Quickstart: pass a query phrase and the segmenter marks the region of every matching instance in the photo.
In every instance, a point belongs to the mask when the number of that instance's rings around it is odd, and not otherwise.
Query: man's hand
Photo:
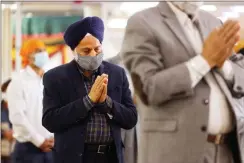
[[[5,130],[7,131],[3,131],[3,137],[7,139],[8,141],[12,142],[14,138],[13,137],[13,131],[11,130]]]
[[[224,62],[232,53],[233,48],[236,43],[240,38],[240,33],[239,35],[240,30],[240,26],[238,22],[233,20],[228,20],[221,28],[213,30],[209,36],[204,43],[203,50],[203,56],[206,60],[211,68],[216,67],[214,66],[221,67]]]
[[[108,78],[104,78],[103,82],[104,81],[102,84],[103,86],[103,91],[101,96],[98,102],[101,103],[105,102],[105,101],[107,97],[107,88]]]
[[[105,74],[101,74],[103,75],[97,77],[88,95],[90,99],[93,103],[97,103],[100,98],[104,88],[104,85],[103,84],[106,77],[107,79],[108,75]]]
[[[238,21],[230,20],[228,23],[228,21],[224,24],[225,26],[225,28],[221,28],[219,31],[220,33],[224,33],[225,39],[230,41],[229,42],[228,44],[227,42],[226,52],[225,50],[227,57],[227,58],[222,59],[218,62],[216,66],[219,68],[221,68],[223,65],[226,59],[232,55],[233,54],[233,50],[235,45],[240,39],[240,29],[241,29],[240,25]]]
[[[51,151],[51,147],[52,149],[54,145],[54,139],[52,138],[48,139],[45,139],[45,140],[41,146],[39,148],[44,152],[50,152]]]

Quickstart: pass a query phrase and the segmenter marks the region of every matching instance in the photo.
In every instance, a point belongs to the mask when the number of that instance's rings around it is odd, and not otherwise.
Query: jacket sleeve
[[[121,103],[119,103],[114,100],[112,100],[112,114],[113,116],[112,121],[124,129],[130,129],[134,127],[136,125],[137,121],[137,113],[135,105],[134,106],[133,102],[130,89],[129,90],[129,85],[128,80],[126,76],[124,69],[123,71],[123,78],[122,95],[122,99]]]
[[[240,54],[235,54],[230,57],[230,62],[231,60],[234,76],[234,82],[231,88],[230,89],[233,97],[240,99],[240,98],[244,97],[244,66],[244,57]]]
[[[188,97],[193,95],[192,83],[189,71],[185,63],[181,63],[176,65],[169,68],[165,66],[164,61],[162,57],[163,56],[159,50],[159,46],[154,34],[147,23],[141,15],[136,14],[128,20],[125,34],[121,51],[125,65],[131,75],[135,90],[144,103],[151,105],[159,105],[173,99]],[[166,55],[171,55],[169,54],[163,54]]]
[[[51,79],[55,78],[49,74],[50,75],[45,74],[43,78],[44,91],[43,92],[43,110],[42,125],[49,131],[54,133],[61,132],[67,129],[73,125],[80,123],[80,121],[87,117],[88,113],[89,110],[87,108],[84,103],[84,97],[82,97],[74,101],[63,106],[62,107],[59,91],[59,89],[63,89],[58,87],[60,86]]]

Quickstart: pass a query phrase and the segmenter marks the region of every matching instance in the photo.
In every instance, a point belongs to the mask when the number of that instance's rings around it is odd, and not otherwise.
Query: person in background
[[[13,127],[14,138],[16,139],[16,143],[13,150],[12,159],[12,163],[52,163],[52,155],[51,150],[54,144],[53,135],[44,128],[41,123],[42,111],[43,87],[42,83],[43,69],[44,65],[46,65],[49,60],[48,52],[46,52],[46,48],[43,42],[37,39],[32,39],[25,42],[22,47],[20,52],[25,68],[19,73],[14,76],[7,90],[7,95],[9,110],[9,117]]]
[[[244,55],[244,47],[242,48],[237,52],[239,53],[243,55]]]
[[[138,163],[145,163],[234,163],[243,163],[244,159],[241,156],[244,152],[241,141],[244,137],[244,127],[243,114],[239,114],[244,107],[241,99],[244,97],[244,57],[233,53],[234,46],[240,40],[240,25],[238,21],[234,20],[228,20],[224,24],[217,18],[207,12],[200,9],[204,1],[193,1],[185,0],[183,1],[162,1],[156,6],[136,13],[128,19],[127,25],[121,52],[125,64],[131,75],[136,94],[141,98],[137,98],[137,107],[140,108],[140,137]]]
[[[12,125],[9,120],[8,104],[7,102],[6,95],[6,91],[8,86],[11,81],[11,79],[9,79],[3,83],[1,87],[2,94],[1,107],[1,163],[10,163],[10,157],[12,148],[13,140],[14,140],[13,136]]]
[[[70,25],[64,33],[64,40],[74,53],[74,60],[64,65],[55,68],[44,74],[43,81],[44,89],[42,125],[55,135],[55,146],[54,155],[55,163],[124,163],[122,150],[123,146],[121,139],[121,128],[126,129],[131,129],[137,124],[137,113],[132,98],[127,77],[124,69],[120,67],[107,62],[103,61],[102,43],[104,35],[104,25],[102,20],[98,17],[87,17]]]
[[[122,136],[122,140],[124,143],[125,148],[124,149],[124,159],[125,163],[136,163],[137,161],[137,147],[138,139],[137,130],[139,127],[139,115],[138,117],[138,121],[136,127],[135,127],[130,130],[122,130],[121,132]],[[110,63],[121,66],[121,67],[125,68],[123,64],[122,59],[120,55],[121,54],[117,54],[117,55],[106,60]],[[129,83],[129,87],[132,93],[133,101],[136,106],[136,103],[134,93],[133,84],[131,80],[130,76],[126,69],[126,73]]]

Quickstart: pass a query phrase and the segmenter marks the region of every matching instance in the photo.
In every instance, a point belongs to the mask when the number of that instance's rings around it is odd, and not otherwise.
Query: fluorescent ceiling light
[[[30,12],[26,14],[27,19],[28,18],[30,18],[34,15]]]
[[[120,10],[125,12],[129,14],[130,15],[131,15],[137,12],[145,9],[148,8],[156,6],[159,2],[123,2],[120,7]]]
[[[16,10],[17,8],[17,4],[10,4],[12,5],[8,4],[1,4],[1,7],[2,9],[9,8],[12,10]]]
[[[123,19],[115,18],[113,19],[111,19],[108,21],[108,25],[107,23],[108,28],[124,29],[126,27],[127,23],[127,19]]]
[[[17,8],[17,4],[13,4],[10,6],[11,10],[16,10]]]
[[[231,10],[234,12],[244,13],[244,6],[233,6],[235,7],[231,7]]]
[[[203,7],[202,5],[200,9],[207,11],[208,11],[212,12],[217,10],[217,7],[214,5],[203,5]]]

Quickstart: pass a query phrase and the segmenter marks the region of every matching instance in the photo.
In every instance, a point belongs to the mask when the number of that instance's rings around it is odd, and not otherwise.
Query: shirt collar
[[[185,12],[182,11],[174,5],[173,6],[172,2],[167,2],[169,6],[175,14],[178,19],[179,20],[181,24],[185,25],[187,22],[188,21],[190,20],[188,16]]]
[[[76,64],[80,73],[84,76],[84,72],[85,70],[79,66],[77,62],[76,63]],[[94,76],[95,74],[95,76],[100,74],[99,68],[97,69],[92,72],[92,76]]]
[[[40,78],[40,76],[29,66],[26,67],[26,72],[30,75],[34,77],[36,77]]]

